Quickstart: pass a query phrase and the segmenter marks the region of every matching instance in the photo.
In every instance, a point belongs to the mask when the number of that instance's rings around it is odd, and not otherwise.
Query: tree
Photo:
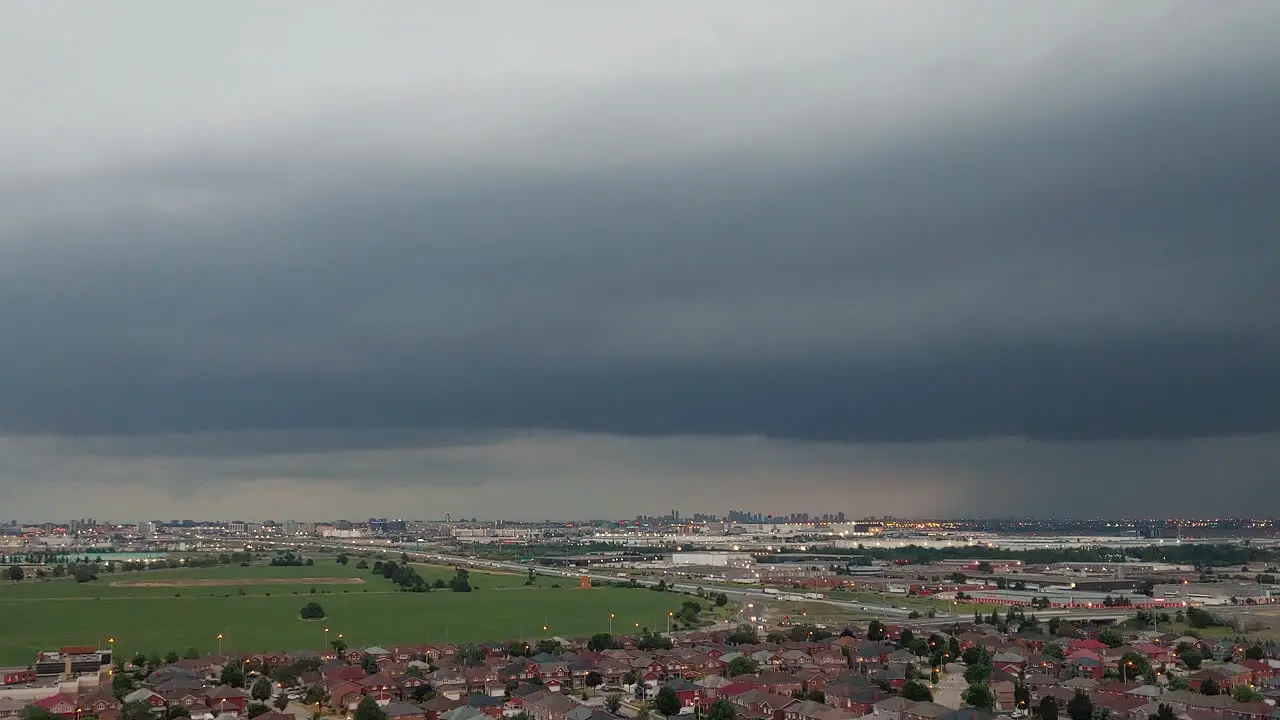
[[[993,710],[995,702],[994,696],[989,686],[985,684],[971,684],[964,692],[962,696],[963,702],[972,707],[987,711]]]
[[[458,568],[453,578],[449,584],[449,588],[454,592],[470,592],[472,588],[469,582],[469,574],[467,570],[463,568]]]
[[[343,638],[337,638],[329,642],[335,652],[340,654],[345,652],[348,646]]]
[[[984,648],[976,646],[972,646],[965,649],[960,656],[963,662],[967,665],[972,665],[983,664],[984,660],[986,656],[986,652]]]
[[[728,700],[722,698],[715,701],[709,708],[702,718],[705,720],[736,720],[736,710]]]
[[[1038,707],[1038,714],[1041,720],[1058,720],[1058,708],[1056,699],[1052,696],[1046,696],[1041,701]]]
[[[136,684],[131,674],[122,672],[112,674],[112,689],[113,693],[118,700],[123,700],[124,697],[136,689]]]
[[[273,706],[279,711],[283,711],[288,706],[289,700],[288,696],[282,692],[276,696],[272,703]]]
[[[1200,693],[1207,696],[1213,696],[1221,694],[1221,690],[1218,684],[1214,679],[1210,677],[1202,680],[1200,684]]]
[[[610,713],[615,715],[619,714],[622,697],[619,693],[612,693],[607,695],[604,702],[604,708]]]
[[[265,703],[257,702],[253,702],[248,705],[246,712],[246,716],[249,718],[254,718],[266,713],[269,711],[269,707]]]
[[[299,614],[302,619],[322,619],[326,617],[326,613],[321,605],[314,601],[309,602],[301,609]]]
[[[991,574],[993,570],[991,563],[987,561],[981,561],[977,564],[976,569],[980,572],[986,574]]]
[[[722,607],[728,604],[728,597],[725,593],[721,592],[715,596],[715,605],[718,607]]]
[[[19,720],[61,720],[60,716],[55,715],[51,712],[35,705],[28,705],[22,709],[19,715]]]
[[[361,667],[366,673],[371,675],[377,673],[379,669],[377,662],[371,655],[365,655],[361,661]]]
[[[229,662],[223,668],[220,674],[220,683],[232,687],[243,687],[245,680],[245,675],[243,670],[239,663],[233,662]]]
[[[1213,616],[1207,611],[1201,608],[1196,607],[1192,607],[1186,610],[1186,622],[1195,628],[1206,628],[1212,626],[1215,622]]]
[[[190,711],[186,708],[180,705],[171,706],[166,713],[167,720],[178,720],[181,718],[191,718]]]
[[[874,619],[868,624],[867,639],[871,641],[880,641],[884,639],[886,630],[885,624],[878,619]]]
[[[1264,698],[1258,691],[1247,685],[1242,684],[1232,688],[1231,694],[1232,698],[1238,702],[1244,703],[1251,702],[1261,702]]]
[[[758,644],[759,640],[758,635],[754,627],[750,625],[741,625],[732,633],[726,638],[727,642],[734,645],[749,644]]]
[[[901,695],[905,699],[918,702],[921,701],[933,701],[933,696],[928,686],[921,682],[916,680],[912,680],[905,683],[901,691]]]
[[[742,675],[753,674],[757,671],[757,662],[748,656],[742,655],[735,657],[727,664],[726,671],[726,677],[734,677]]]
[[[366,695],[360,702],[354,715],[354,720],[387,720],[386,714],[378,705],[371,696]]]
[[[950,574],[949,579],[954,584],[964,584],[967,579],[965,574],[957,571]]]
[[[362,559],[357,562],[356,567],[358,569],[368,569],[369,567],[367,560]]]
[[[1265,652],[1260,646],[1255,644],[1247,649],[1245,652],[1245,657],[1251,660],[1260,661],[1265,658]]]
[[[265,676],[261,676],[253,683],[250,693],[252,700],[265,701],[271,698],[273,687],[271,680]]]
[[[664,686],[660,688],[653,701],[654,709],[664,716],[668,717],[678,715],[682,706],[681,701],[673,689]]]
[[[901,630],[898,643],[900,648],[911,648],[914,639],[914,634],[908,627]]]
[[[1198,651],[1187,651],[1180,654],[1179,658],[1189,670],[1194,671],[1199,669],[1203,661],[1203,657]]]
[[[1098,640],[1112,648],[1118,647],[1124,643],[1123,637],[1113,628],[1106,628],[1099,633]]]
[[[133,702],[125,703],[120,710],[119,716],[121,720],[154,720],[155,717],[149,704],[142,701],[135,701]]]
[[[22,581],[25,577],[25,573],[23,569],[20,565],[10,565],[7,570],[6,575],[8,580],[13,581]]]
[[[199,652],[196,648],[192,647],[186,650],[183,655],[184,659],[197,659],[201,656]]]
[[[588,650],[596,652],[616,648],[617,644],[609,633],[597,633],[590,638],[587,644]]]
[[[603,684],[603,678],[601,674],[595,671],[589,671],[584,678],[584,684],[589,688],[593,689]]]
[[[1043,649],[1043,654],[1061,661],[1065,659],[1065,651],[1061,645],[1051,644],[1049,645],[1045,645]]]
[[[1089,697],[1082,692],[1077,691],[1074,696],[1067,704],[1066,711],[1071,720],[1093,720],[1093,704]]]
[[[1156,720],[1177,720],[1177,714],[1170,705],[1161,703],[1158,707],[1156,715]]]
[[[978,663],[980,664],[970,665],[965,668],[964,677],[967,683],[971,684],[982,684],[988,679],[992,671],[992,667],[984,663]]]
[[[180,657],[175,650],[169,650],[164,657],[165,664],[173,664],[179,661]]]
[[[1016,708],[1025,709],[1029,708],[1030,702],[1030,693],[1028,687],[1024,684],[1020,682],[1015,685],[1014,697]]]
[[[345,566],[348,565],[350,558],[346,553],[340,553],[336,558],[337,564]]]

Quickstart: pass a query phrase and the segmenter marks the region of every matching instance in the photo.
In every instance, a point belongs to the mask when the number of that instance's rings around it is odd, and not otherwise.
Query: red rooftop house
[[[40,699],[31,704],[35,707],[40,708],[60,717],[76,719],[81,711],[76,697],[62,693]]]

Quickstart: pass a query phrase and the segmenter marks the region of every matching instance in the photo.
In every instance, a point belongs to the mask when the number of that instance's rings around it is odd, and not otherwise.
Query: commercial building
[[[1280,595],[1280,591],[1271,586],[1248,583],[1179,583],[1155,585],[1153,589],[1153,599],[1171,601],[1182,601],[1192,604],[1215,605],[1244,604],[1267,604],[1276,602]]]
[[[699,566],[745,568],[749,568],[755,565],[755,560],[750,554],[738,552],[678,552],[672,554],[671,561],[673,566]]]
[[[43,651],[38,653],[34,667],[36,674],[40,677],[62,675],[69,676],[82,673],[95,673],[112,663],[111,650],[99,650],[92,647],[65,647],[55,651]]]

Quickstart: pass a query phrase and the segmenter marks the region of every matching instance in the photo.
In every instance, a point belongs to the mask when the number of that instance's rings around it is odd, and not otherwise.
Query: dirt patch
[[[153,588],[178,588],[256,586],[303,585],[346,585],[365,584],[365,579],[353,577],[329,577],[305,578],[215,578],[162,580],[132,580],[116,581],[109,584],[113,587]]]

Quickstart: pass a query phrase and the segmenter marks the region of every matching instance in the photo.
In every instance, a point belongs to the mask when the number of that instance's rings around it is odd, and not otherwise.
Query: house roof
[[[423,708],[415,704],[403,702],[391,702],[382,708],[384,713],[389,717],[425,715],[425,712]]]
[[[994,716],[986,711],[971,707],[964,707],[950,712],[940,717],[939,720],[994,720]]]
[[[941,718],[952,712],[954,709],[934,702],[926,701],[914,703],[910,708],[903,711],[912,715],[929,718]]]

